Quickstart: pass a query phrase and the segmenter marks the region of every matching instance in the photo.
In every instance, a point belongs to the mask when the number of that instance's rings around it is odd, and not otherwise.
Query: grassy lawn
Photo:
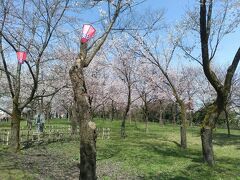
[[[149,123],[149,132],[145,133],[144,124],[138,122],[136,126],[132,121],[132,124],[127,123],[127,139],[120,139],[120,121],[96,120],[98,128],[107,127],[111,128],[111,139],[104,139],[98,138],[97,143],[97,172],[100,179],[181,179],[240,179],[240,130],[231,130],[232,135],[229,139],[226,134],[226,129],[217,129],[214,133],[214,147],[216,166],[212,168],[202,163],[201,150],[201,145],[198,127],[193,127],[188,129],[188,149],[184,150],[179,147],[179,127],[170,125],[160,126],[155,123]],[[52,143],[44,143],[22,150],[18,156],[7,151],[5,146],[0,145],[0,179],[78,179],[79,169],[78,170],[79,156],[79,141],[61,141]],[[48,124],[60,127],[68,126],[69,122],[64,119],[59,120],[55,119]],[[0,127],[8,128],[8,124],[0,124]],[[24,121],[22,127],[26,126]]]

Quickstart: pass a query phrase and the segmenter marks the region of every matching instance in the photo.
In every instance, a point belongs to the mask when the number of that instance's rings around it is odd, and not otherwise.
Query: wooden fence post
[[[9,143],[9,134],[10,134],[8,130],[7,134],[6,143],[7,146]]]

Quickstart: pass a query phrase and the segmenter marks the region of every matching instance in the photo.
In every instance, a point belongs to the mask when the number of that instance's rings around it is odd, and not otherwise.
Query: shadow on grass
[[[214,144],[221,146],[230,145],[235,145],[239,146],[238,149],[240,148],[240,135],[233,135],[233,134],[229,136],[227,134],[223,133],[214,133]]]
[[[226,158],[219,158],[218,160],[217,158],[217,163],[214,167],[210,167],[206,164],[202,163],[194,163],[180,170],[164,172],[156,174],[150,173],[147,175],[139,177],[137,178],[142,180],[144,179],[159,180],[167,179],[172,180],[200,180],[205,179],[203,180],[222,179],[233,179],[233,177],[235,177],[234,179],[238,177],[240,177],[239,167],[240,163],[240,159]]]
[[[98,151],[97,156],[97,161],[106,160],[118,155],[118,152],[119,154],[122,150],[122,146],[120,145],[109,144],[104,147],[100,147],[98,148],[97,146]]]
[[[22,150],[27,150],[27,149],[41,146],[43,147],[47,146],[51,144],[57,143],[61,142],[59,143],[66,143],[72,141],[78,141],[77,139],[67,138],[63,138],[65,139],[53,140],[48,140],[46,141],[42,140],[38,142],[34,141],[25,141],[23,144],[22,142],[23,146],[21,149]]]
[[[202,162],[201,151],[197,150],[187,149],[182,149],[178,143],[174,141],[170,141],[168,142],[172,142],[178,146],[176,147],[170,147],[163,144],[164,145],[159,144],[145,143],[145,149],[150,152],[152,151],[153,152],[156,154],[159,154],[165,157],[169,156],[170,157],[183,158],[187,158],[192,160],[192,162]]]

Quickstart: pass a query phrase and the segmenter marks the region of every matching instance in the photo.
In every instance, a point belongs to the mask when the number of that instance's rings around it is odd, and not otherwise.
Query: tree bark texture
[[[228,112],[225,108],[224,112],[225,111],[226,122],[228,133],[228,137],[230,137],[231,133],[230,131],[229,118]]]
[[[180,112],[181,120],[180,134],[181,140],[181,147],[185,149],[186,148],[187,148],[187,124],[186,109],[184,104],[185,103],[181,101],[179,104],[180,104],[180,106],[181,114]]]
[[[214,159],[213,146],[212,141],[213,129],[215,128],[215,124],[217,121],[219,117],[221,110],[218,109],[218,105],[215,103],[212,104],[206,107],[206,113],[203,120],[201,131],[200,130],[202,145],[202,149],[203,159],[209,166],[213,166],[215,164]]]
[[[201,130],[201,136],[202,146],[202,150],[204,162],[208,163],[208,165],[213,166],[214,164],[214,155],[212,141],[212,128],[208,127],[202,127]]]
[[[123,115],[123,119],[121,125],[121,138],[125,138],[126,136],[125,126],[128,113],[130,109],[131,101],[131,86],[128,86],[128,98],[126,107]]]
[[[201,42],[202,62],[204,73],[206,77],[213,87],[217,93],[217,97],[214,103],[208,106],[208,108],[203,120],[202,124],[201,135],[203,155],[204,160],[212,167],[214,165],[214,161],[212,145],[212,129],[215,128],[215,124],[218,120],[220,114],[225,110],[228,103],[228,99],[232,84],[232,79],[240,60],[240,49],[239,47],[233,59],[231,64],[228,68],[225,77],[224,83],[221,82],[214,71],[212,70],[211,65],[211,61],[213,57],[209,51],[209,39],[211,31],[212,25],[213,25],[212,20],[213,0],[208,1],[204,0],[200,0],[200,36]],[[219,28],[219,33],[221,30]]]
[[[110,112],[111,116],[111,121],[113,121],[114,117],[114,111],[115,113],[114,106],[114,101],[112,99],[111,106],[111,114]]]
[[[12,116],[11,123],[11,129],[10,142],[10,146],[12,151],[17,152],[20,150],[20,124],[21,116],[21,112],[16,104],[13,104]]]
[[[160,104],[159,113],[159,125],[163,126],[164,125],[163,114],[163,110]]]
[[[96,172],[96,127],[95,123],[91,121],[92,119],[90,107],[88,100],[87,90],[86,89],[83,70],[83,66],[76,65],[71,68],[70,72],[70,76],[73,88],[74,94],[74,99],[76,107],[76,115],[79,120],[80,124],[80,175],[79,179],[84,180],[93,180],[97,179]]]
[[[145,132],[148,133],[148,121],[149,117],[148,106],[146,96],[145,94],[144,103],[144,112],[145,126]]]

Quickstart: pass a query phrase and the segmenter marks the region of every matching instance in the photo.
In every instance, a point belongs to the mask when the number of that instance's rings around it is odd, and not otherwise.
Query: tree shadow
[[[169,147],[164,145],[158,144],[149,143],[145,143],[145,145],[144,147],[147,151],[152,152],[159,154],[160,154],[165,157],[169,157],[184,158],[191,159],[193,163],[194,162],[203,162],[202,159],[201,155],[201,151],[200,150],[184,149],[180,147],[180,144],[175,141],[168,141],[174,143],[178,147],[172,148],[174,147]]]
[[[47,146],[51,144],[57,143],[61,142],[59,143],[64,143],[72,141],[76,141],[78,139],[69,138],[67,137],[62,139],[48,140],[32,141],[33,140],[25,141],[21,144],[23,145],[21,149],[22,150],[26,150],[32,148],[41,146],[43,147]]]
[[[108,144],[104,147],[96,148],[99,149],[97,155],[97,161],[106,160],[118,155],[118,152],[119,154],[122,150],[122,145],[116,145],[118,144],[114,145],[112,144]]]
[[[235,145],[239,146],[237,147],[239,150],[240,146],[240,135],[233,135],[233,134],[229,136],[227,134],[223,133],[214,133],[213,138],[214,142],[213,140],[213,143],[220,146],[231,145]]]
[[[221,179],[230,179],[234,177],[239,177],[239,171],[238,167],[240,166],[240,161],[239,157],[238,159],[229,158],[225,157],[227,158],[219,158],[217,159],[217,163],[214,167],[210,167],[206,164],[202,163],[194,163],[180,170],[174,170],[166,172],[158,173],[159,174],[150,173],[144,176],[139,176],[138,179],[143,180],[147,179],[156,180],[161,180],[165,179],[174,180],[188,180],[192,179],[197,180],[197,179],[202,180],[202,179],[207,180],[217,179],[221,177]],[[230,168],[225,165],[232,166],[231,168]]]

